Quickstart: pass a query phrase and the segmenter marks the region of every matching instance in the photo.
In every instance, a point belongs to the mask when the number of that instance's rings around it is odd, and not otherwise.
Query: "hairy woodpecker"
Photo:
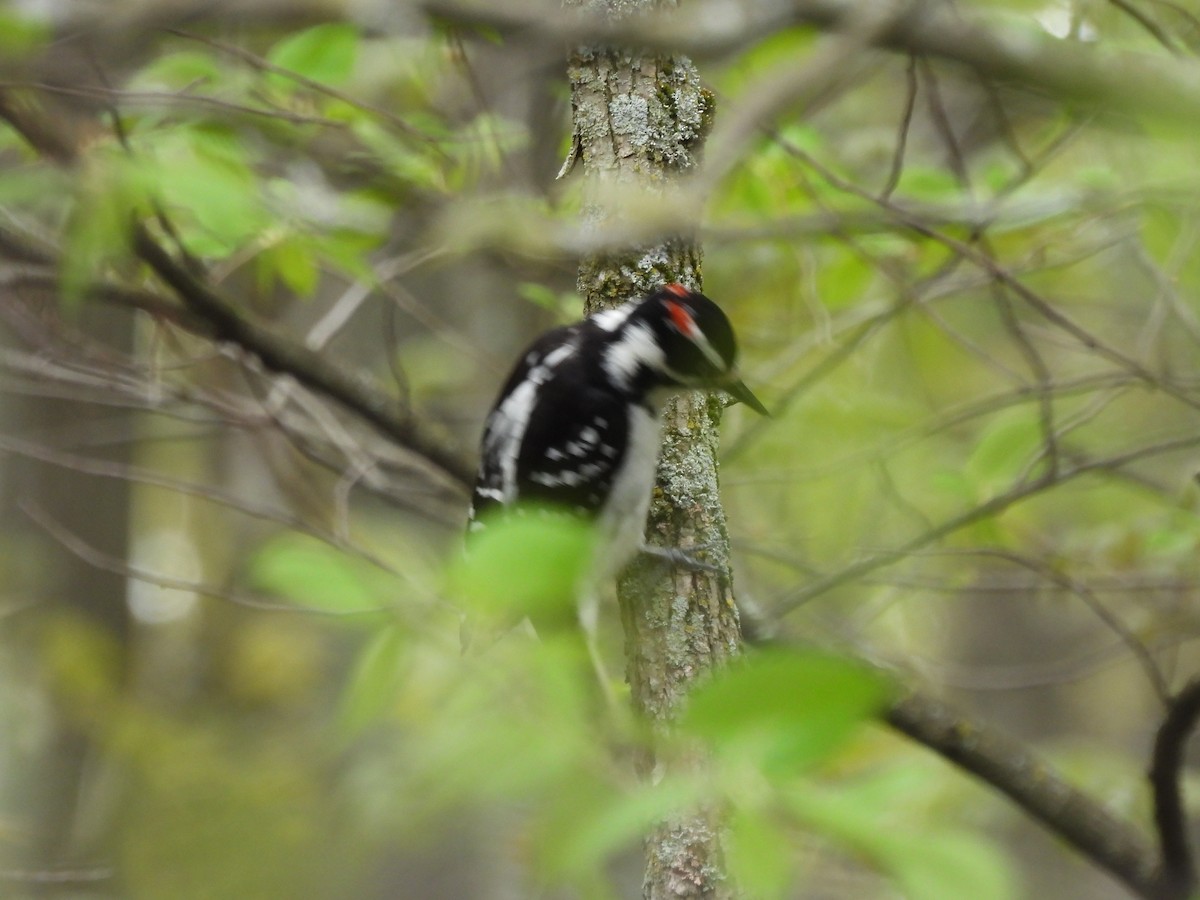
[[[526,350],[511,373],[486,421],[468,528],[478,532],[497,509],[529,504],[561,508],[594,521],[596,549],[587,584],[580,586],[580,616],[586,630],[594,629],[596,594],[640,549],[660,450],[660,411],[669,395],[694,388],[722,389],[760,413],[768,412],[736,375],[736,341],[729,319],[709,298],[673,282],[620,307],[546,333]]]

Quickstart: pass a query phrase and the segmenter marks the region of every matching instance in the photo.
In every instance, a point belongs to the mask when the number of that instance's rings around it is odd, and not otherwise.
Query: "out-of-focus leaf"
[[[36,51],[43,46],[53,33],[50,24],[9,10],[0,10],[0,56],[6,57],[6,62],[12,62]]]
[[[728,863],[733,880],[747,895],[764,900],[784,897],[795,872],[795,850],[780,824],[765,815],[740,809],[730,820],[728,828]]]
[[[374,276],[368,257],[369,253],[377,248],[382,241],[381,236],[342,229],[338,229],[323,236],[319,244],[322,259],[332,267],[353,278],[367,280],[372,280]]]
[[[693,808],[699,799],[704,787],[694,780],[668,779],[655,785],[644,784],[631,788],[622,788],[605,779],[585,774],[551,799],[550,814],[544,819],[539,837],[539,857],[544,870],[551,879],[566,879],[578,884],[588,880],[597,881],[606,861],[622,849],[635,847],[655,825],[682,809]]]
[[[329,674],[323,639],[318,625],[309,618],[297,616],[269,617],[251,617],[231,635],[223,651],[223,680],[228,696],[239,702],[261,708],[293,708],[310,703],[314,692]]]
[[[106,268],[129,255],[131,229],[136,217],[147,208],[147,173],[127,155],[112,148],[102,148],[92,153],[81,168],[77,190],[67,224],[62,273],[63,298],[69,305],[79,300],[87,286],[103,276]]]
[[[967,476],[975,486],[978,493],[984,496],[992,495],[1010,486],[1015,478],[1024,471],[1042,440],[1041,428],[1037,410],[1031,406],[1025,406],[1000,414],[987,425],[965,466]]]
[[[420,189],[441,192],[446,190],[446,174],[443,168],[451,161],[446,157],[434,152],[425,144],[414,146],[402,139],[374,119],[364,118],[351,123],[354,133],[377,158],[387,170],[406,184]]]
[[[475,608],[489,612],[520,616],[528,614],[551,613],[557,619],[573,609],[576,596],[592,557],[594,534],[588,524],[573,516],[554,510],[527,508],[515,514],[502,514],[489,520],[482,532],[472,535],[464,558],[452,573],[453,590]]]
[[[160,164],[159,179],[161,193],[170,213],[182,227],[183,238],[193,252],[205,256],[224,256],[238,249],[267,229],[271,220],[262,202],[257,177],[244,157],[244,149],[232,136],[204,129],[180,129],[174,136],[156,138],[155,145]]]
[[[828,757],[851,736],[857,727],[884,704],[892,689],[882,675],[852,660],[817,652],[763,652],[722,673],[696,691],[682,720],[684,730],[707,739],[720,751],[746,759],[755,759],[769,771],[792,771],[815,765]]]
[[[835,311],[856,307],[861,305],[868,286],[876,277],[876,273],[871,267],[865,266],[859,256],[844,252],[827,254],[821,267],[821,286],[820,301],[828,310]]]
[[[898,194],[920,200],[934,201],[956,198],[962,189],[953,172],[946,168],[938,168],[911,166],[905,168],[901,175],[897,189]]]
[[[580,303],[578,296],[570,292],[563,293],[557,292],[541,284],[530,282],[523,282],[518,285],[518,292],[523,299],[539,307],[555,314],[569,318],[577,316]]]
[[[103,705],[116,699],[121,669],[121,651],[109,634],[95,624],[90,624],[80,617],[61,615],[49,623],[45,630],[41,657],[53,685],[68,696],[75,707],[98,713]]]
[[[752,49],[741,55],[729,72],[725,73],[725,87],[733,92],[744,90],[765,73],[769,79],[771,69],[782,71],[794,67],[796,59],[803,58],[810,52],[816,37],[811,28],[795,27],[777,30],[768,37],[756,43]]]
[[[597,742],[590,702],[596,700],[595,674],[579,643],[555,634],[539,641],[520,633],[500,636],[473,660],[436,700],[422,702],[429,714],[411,716],[412,727],[421,729],[421,742],[412,744],[412,766],[421,808],[438,815],[445,807],[487,799],[536,798],[540,806],[579,782],[581,769],[604,758],[605,748]]]
[[[1007,862],[993,844],[968,832],[942,832],[902,836],[893,843],[885,840],[878,843],[879,862],[890,870],[910,900],[960,900],[966,896],[977,900],[1011,900],[1017,896],[1012,874]]]
[[[336,85],[344,83],[353,71],[357,57],[360,39],[358,31],[354,26],[343,23],[329,23],[312,27],[279,41],[268,54],[268,60],[279,67],[290,70],[311,80]],[[271,80],[277,83],[293,83],[277,76]]]
[[[386,607],[395,601],[398,588],[397,580],[389,574],[366,562],[314,538],[294,533],[284,533],[266,543],[252,558],[249,569],[250,582],[256,590],[281,596],[314,609],[345,613],[373,611]]]
[[[137,73],[133,83],[137,86],[153,87],[180,88],[219,81],[228,68],[222,66],[214,55],[196,50],[184,50],[164,55],[153,60]]]
[[[320,275],[320,270],[315,250],[311,242],[298,235],[292,234],[277,242],[265,252],[269,255],[276,272],[285,285],[300,297],[310,297],[316,288]]]
[[[895,879],[910,900],[957,900],[966,896],[976,900],[1012,900],[1016,895],[1014,879],[1008,862],[993,844],[964,831],[955,832],[939,829],[889,827],[880,821],[889,813],[863,801],[852,793],[840,794],[813,784],[805,784],[781,793],[790,810],[816,831],[852,849]]]
[[[396,703],[402,682],[407,644],[404,632],[395,624],[378,631],[360,652],[340,702],[339,725],[347,735],[353,736],[379,717],[391,705]]]

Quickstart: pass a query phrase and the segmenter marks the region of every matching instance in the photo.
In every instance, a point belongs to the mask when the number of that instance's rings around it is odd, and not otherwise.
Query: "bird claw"
[[[693,572],[702,572],[710,574],[718,574],[723,570],[718,566],[702,561],[689,552],[679,548],[643,544],[639,549],[642,554],[653,558],[658,561]],[[715,542],[694,545],[688,550],[698,550],[702,552],[712,549],[716,546]]]

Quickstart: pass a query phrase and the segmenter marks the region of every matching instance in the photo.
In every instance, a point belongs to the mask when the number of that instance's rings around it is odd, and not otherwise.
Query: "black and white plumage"
[[[709,299],[678,284],[669,284],[640,299],[547,333],[528,348],[507,380],[485,424],[480,465],[474,489],[469,529],[480,530],[494,511],[527,503],[560,507],[595,521],[597,550],[590,588],[617,574],[640,548],[660,446],[660,411],[669,394],[693,388],[722,388],[760,413],[767,411],[736,376],[737,343],[726,315]]]

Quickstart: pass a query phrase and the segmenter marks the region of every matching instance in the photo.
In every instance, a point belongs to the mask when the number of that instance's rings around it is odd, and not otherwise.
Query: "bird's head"
[[[732,326],[724,312],[709,298],[678,283],[669,283],[657,289],[640,302],[630,315],[630,321],[639,320],[649,326],[663,352],[663,372],[670,380],[680,385],[690,387],[720,388],[759,413],[769,415],[766,409],[741,380],[737,371],[737,345]]]

